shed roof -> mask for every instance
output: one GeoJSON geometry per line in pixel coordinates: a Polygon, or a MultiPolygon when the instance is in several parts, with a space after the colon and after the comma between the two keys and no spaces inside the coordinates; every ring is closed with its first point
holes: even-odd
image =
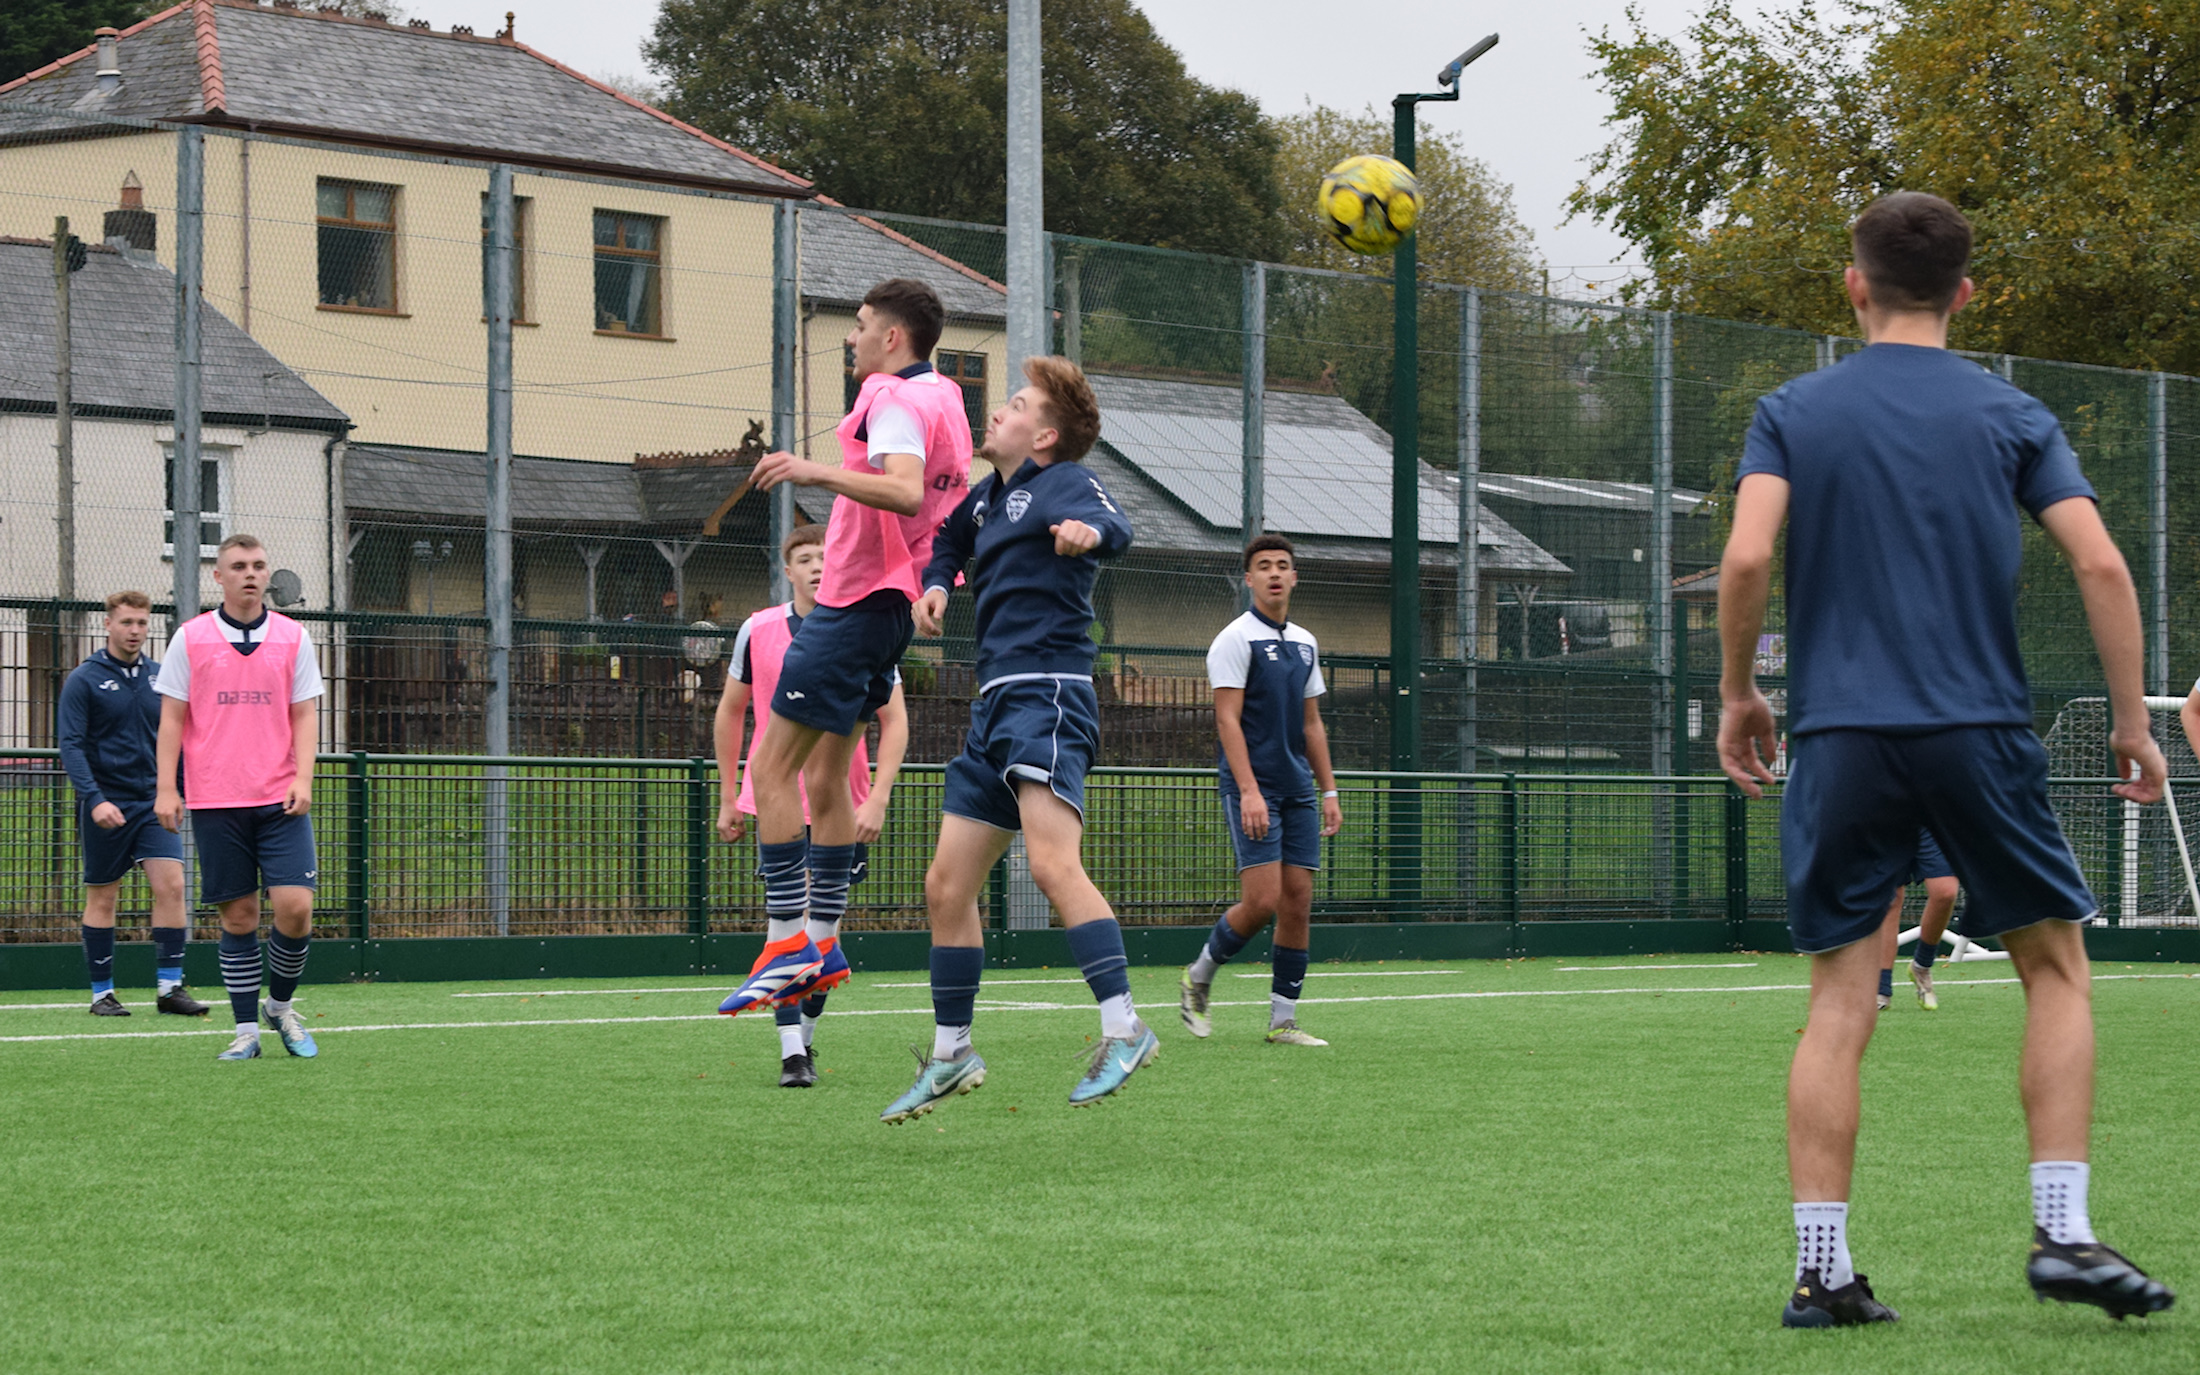
{"type": "MultiPolygon", "coordinates": [[[[1587,479],[1484,473],[1479,478],[1480,491],[1486,496],[1544,506],[1616,511],[1650,511],[1654,492],[1648,484],[1587,479]]],[[[1708,499],[1705,493],[1675,487],[1670,494],[1675,515],[1691,515],[1708,499]]]]}
{"type": "MultiPolygon", "coordinates": [[[[595,461],[515,456],[512,474],[513,519],[518,525],[609,533],[693,533],[739,479],[726,467],[642,469],[595,461]]],[[[485,518],[487,466],[483,453],[375,444],[349,446],[344,469],[344,500],[350,511],[429,523],[479,523],[485,518]]],[[[753,543],[768,537],[768,501],[751,497],[735,507],[721,533],[728,541],[753,543]]],[[[814,489],[798,489],[797,506],[812,520],[824,520],[831,497],[814,489]]]]}
{"type": "MultiPolygon", "coordinates": [[[[72,395],[76,414],[173,421],[176,374],[175,278],[148,255],[92,245],[83,268],[71,277],[72,395]]],[[[201,354],[202,410],[215,422],[343,433],[349,429],[348,416],[209,305],[202,313],[201,354]]],[[[47,240],[0,238],[0,408],[52,411],[54,405],[55,297],[52,244],[47,240]]]]}

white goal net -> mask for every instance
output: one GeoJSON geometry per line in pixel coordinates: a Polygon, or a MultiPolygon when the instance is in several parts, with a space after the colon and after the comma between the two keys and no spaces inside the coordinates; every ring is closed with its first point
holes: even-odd
{"type": "MultiPolygon", "coordinates": [[[[2101,899],[2104,916],[2132,925],[2200,925],[2193,890],[2190,841],[2200,836],[2200,764],[2184,734],[2179,714],[2184,698],[2148,697],[2155,737],[2169,762],[2170,796],[2164,804],[2144,807],[2114,798],[2102,784],[2055,784],[2054,804],[2084,871],[2101,899]]],[[[2106,779],[2116,767],[2108,748],[2109,714],[2105,697],[2069,699],[2045,736],[2053,779],[2106,779]]]]}

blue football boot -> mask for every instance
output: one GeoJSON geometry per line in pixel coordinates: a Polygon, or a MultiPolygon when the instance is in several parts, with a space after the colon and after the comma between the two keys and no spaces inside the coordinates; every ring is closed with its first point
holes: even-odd
{"type": "Polygon", "coordinates": [[[269,1008],[263,1011],[269,1027],[277,1032],[285,1049],[295,1058],[314,1058],[318,1055],[317,1045],[293,1007],[279,1014],[269,1008]]]}
{"type": "Polygon", "coordinates": [[[811,984],[800,993],[784,996],[780,1001],[792,1001],[793,997],[827,993],[851,977],[852,969],[842,949],[838,937],[828,937],[819,947],[823,960],[820,970],[811,984]]]}
{"type": "Polygon", "coordinates": [[[824,956],[805,933],[766,945],[744,983],[722,1002],[718,1010],[722,1015],[735,1016],[743,1012],[776,1005],[804,995],[814,986],[824,963],[824,956]]]}
{"type": "Polygon", "coordinates": [[[217,1061],[238,1061],[260,1058],[262,1054],[257,1023],[238,1027],[235,1038],[228,1048],[217,1056],[217,1061]]]}
{"type": "Polygon", "coordinates": [[[1084,1106],[1117,1092],[1136,1070],[1155,1059],[1158,1054],[1158,1037],[1141,1019],[1136,1025],[1136,1034],[1128,1038],[1104,1037],[1094,1054],[1084,1076],[1071,1091],[1069,1099],[1071,1106],[1084,1106]]]}
{"type": "Polygon", "coordinates": [[[897,1124],[922,1116],[948,1097],[969,1093],[985,1082],[986,1064],[972,1049],[966,1048],[956,1057],[944,1060],[932,1058],[923,1047],[910,1046],[921,1067],[913,1086],[890,1105],[881,1115],[882,1122],[897,1124]]]}

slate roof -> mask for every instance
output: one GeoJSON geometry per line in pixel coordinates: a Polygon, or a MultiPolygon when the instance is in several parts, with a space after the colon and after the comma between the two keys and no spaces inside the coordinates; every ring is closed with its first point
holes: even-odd
{"type": "MultiPolygon", "coordinates": [[[[689,538],[739,479],[728,468],[643,469],[595,461],[518,457],[513,460],[512,499],[515,526],[626,534],[651,529],[689,538]]],[[[486,460],[482,453],[355,443],[346,450],[343,499],[351,511],[426,523],[480,523],[486,507],[486,460]]],[[[754,494],[738,504],[723,526],[720,538],[737,543],[768,542],[769,500],[754,494]]],[[[829,510],[831,495],[806,488],[797,492],[797,506],[811,520],[822,521],[829,510]]]]}
{"type": "Polygon", "coordinates": [[[188,0],[123,31],[118,46],[121,87],[109,96],[97,91],[95,46],[0,86],[0,102],[135,119],[197,120],[478,156],[503,157],[534,165],[640,173],[673,181],[808,198],[808,182],[603,85],[508,37],[463,35],[324,14],[312,8],[268,8],[243,0],[188,0]]]}
{"type": "MultiPolygon", "coordinates": [[[[1137,547],[1233,553],[1240,549],[1242,398],[1235,386],[1094,374],[1090,378],[1102,410],[1102,439],[1089,463],[1124,505],[1138,533],[1137,547]]],[[[1291,535],[1305,558],[1385,563],[1389,556],[1390,441],[1387,433],[1340,397],[1271,391],[1265,398],[1267,451],[1263,472],[1267,528],[1291,535]]],[[[1536,581],[1566,578],[1572,570],[1484,506],[1479,523],[1482,570],[1536,581]]],[[[1429,566],[1451,566],[1457,561],[1457,478],[1420,464],[1422,560],[1429,566]]]]}
{"type": "Polygon", "coordinates": [[[801,255],[801,291],[806,299],[853,309],[876,283],[896,276],[923,280],[939,294],[949,317],[1005,322],[1006,290],[1005,286],[870,219],[843,212],[805,207],[797,213],[801,255]]]}
{"type": "MultiPolygon", "coordinates": [[[[172,421],[176,365],[174,277],[150,257],[91,245],[85,266],[71,280],[72,394],[77,414],[172,421]]],[[[202,314],[202,406],[209,422],[345,433],[350,427],[346,415],[209,305],[202,314]]],[[[0,409],[53,412],[55,307],[51,243],[43,240],[0,239],[0,409]]]]}

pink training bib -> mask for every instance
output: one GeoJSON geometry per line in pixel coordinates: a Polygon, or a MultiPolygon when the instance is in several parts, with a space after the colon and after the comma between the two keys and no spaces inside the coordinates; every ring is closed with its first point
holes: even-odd
{"type": "Polygon", "coordinates": [[[856,436],[873,405],[888,397],[914,414],[925,434],[924,494],[918,515],[907,517],[861,504],[843,495],[836,498],[829,517],[825,549],[825,570],[817,601],[831,607],[847,607],[878,591],[893,588],[914,602],[921,594],[920,582],[936,529],[967,492],[973,445],[960,384],[933,371],[909,378],[882,372],[867,377],[855,404],[836,430],[843,452],[843,470],[873,472],[867,443],[856,436]]]}
{"type": "Polygon", "coordinates": [[[183,767],[186,801],[191,810],[260,806],[284,802],[297,773],[290,717],[293,674],[305,641],[298,623],[270,610],[261,644],[248,656],[229,643],[211,610],[186,623],[182,637],[190,668],[188,710],[183,739],[183,767]]]}
{"type": "MultiPolygon", "coordinates": [[[[773,720],[768,707],[774,695],[783,660],[795,632],[790,602],[755,613],[746,625],[752,690],[751,703],[758,723],[745,758],[753,758],[773,720]]],[[[871,775],[866,743],[859,733],[848,779],[853,803],[861,807],[871,792],[871,775]]],[[[755,815],[752,776],[745,768],[735,807],[744,814],[755,815]]],[[[798,778],[805,824],[811,820],[805,784],[798,778]]]]}

